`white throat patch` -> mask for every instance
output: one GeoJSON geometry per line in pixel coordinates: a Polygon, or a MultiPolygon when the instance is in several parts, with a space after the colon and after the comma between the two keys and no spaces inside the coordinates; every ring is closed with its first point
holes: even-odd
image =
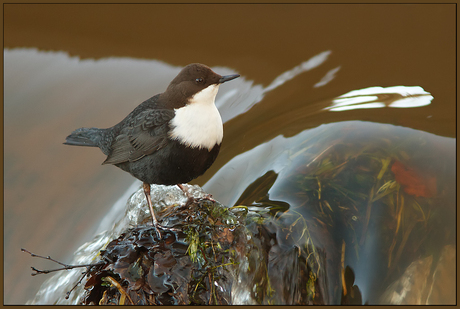
{"type": "Polygon", "coordinates": [[[213,84],[194,95],[186,106],[175,109],[175,117],[171,120],[170,124],[173,129],[170,133],[170,137],[177,140],[186,145],[193,148],[206,148],[210,151],[215,145],[221,143],[223,136],[223,128],[221,116],[215,104],[215,98],[217,94],[219,86],[218,84],[213,84]]]}

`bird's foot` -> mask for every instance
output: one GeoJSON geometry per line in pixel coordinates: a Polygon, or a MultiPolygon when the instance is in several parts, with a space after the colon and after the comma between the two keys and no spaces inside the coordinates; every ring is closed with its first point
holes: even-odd
{"type": "Polygon", "coordinates": [[[213,198],[211,194],[206,194],[203,198],[203,199],[208,200],[214,203],[218,202],[214,199],[213,198]]]}
{"type": "Polygon", "coordinates": [[[177,184],[177,185],[181,190],[187,198],[187,202],[185,204],[187,205],[193,202],[195,199],[191,193],[189,192],[187,188],[186,188],[181,184],[177,184]]]}
{"type": "Polygon", "coordinates": [[[175,228],[162,225],[161,225],[156,221],[157,222],[153,222],[153,227],[154,225],[157,235],[157,236],[159,240],[162,239],[162,233],[159,231],[161,230],[165,231],[176,232],[180,231],[180,229],[175,228]]]}
{"type": "MultiPolygon", "coordinates": [[[[177,184],[177,185],[183,192],[188,199],[189,200],[185,203],[188,204],[196,200],[196,198],[191,194],[190,193],[187,188],[186,188],[181,184],[177,184]]],[[[217,201],[213,199],[211,194],[206,194],[202,199],[208,200],[214,203],[217,201]]]]}

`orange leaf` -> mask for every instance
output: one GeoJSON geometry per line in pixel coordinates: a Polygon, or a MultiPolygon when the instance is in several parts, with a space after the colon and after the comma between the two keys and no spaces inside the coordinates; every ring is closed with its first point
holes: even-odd
{"type": "Polygon", "coordinates": [[[419,196],[428,198],[434,196],[437,192],[437,186],[435,177],[426,176],[422,176],[420,172],[413,168],[403,165],[400,161],[396,160],[393,164],[391,169],[395,176],[395,180],[403,186],[405,192],[410,195],[419,196]]]}

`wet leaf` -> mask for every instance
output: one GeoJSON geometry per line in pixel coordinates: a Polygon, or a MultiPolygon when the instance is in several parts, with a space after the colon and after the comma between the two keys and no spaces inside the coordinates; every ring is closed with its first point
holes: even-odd
{"type": "Polygon", "coordinates": [[[433,197],[437,192],[437,185],[436,178],[427,175],[423,175],[417,170],[413,168],[407,166],[396,159],[393,164],[391,169],[395,176],[395,180],[402,185],[404,190],[407,194],[419,197],[427,197],[425,198],[433,197]]]}

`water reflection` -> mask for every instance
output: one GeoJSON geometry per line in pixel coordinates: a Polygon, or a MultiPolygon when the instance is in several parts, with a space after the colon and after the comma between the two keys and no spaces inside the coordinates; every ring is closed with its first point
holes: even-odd
{"type": "MultiPolygon", "coordinates": [[[[221,114],[223,122],[225,122],[247,111],[253,106],[261,101],[265,95],[301,74],[322,65],[328,58],[332,51],[324,51],[312,57],[308,60],[285,72],[276,77],[266,88],[261,85],[253,85],[253,81],[246,81],[244,77],[238,79],[239,83],[234,85],[235,89],[223,94],[218,98],[216,100],[216,104],[221,114]]],[[[317,84],[323,86],[332,80],[337,69],[333,69],[317,84]]],[[[226,71],[225,68],[219,68],[219,72],[221,71],[227,74],[235,73],[236,72],[226,71]]]]}
{"type": "MultiPolygon", "coordinates": [[[[355,272],[355,283],[361,291],[364,302],[375,304],[381,301],[382,294],[394,280],[403,275],[403,270],[420,256],[437,256],[445,245],[455,244],[455,236],[448,231],[455,229],[455,149],[455,140],[415,130],[389,125],[353,121],[324,125],[301,133],[289,138],[279,136],[232,159],[213,176],[203,188],[227,205],[245,205],[265,209],[276,214],[282,226],[291,227],[300,217],[305,218],[313,244],[318,248],[325,251],[327,258],[326,272],[331,303],[341,303],[341,255],[345,256],[343,266],[350,266],[355,272]]],[[[448,298],[452,300],[455,294],[449,294],[448,298]]]]}
{"type": "Polygon", "coordinates": [[[429,92],[425,91],[422,87],[416,86],[409,87],[405,86],[395,86],[393,87],[371,87],[358,90],[354,90],[340,96],[332,101],[331,106],[326,107],[325,110],[334,111],[343,111],[355,109],[384,108],[382,107],[405,108],[412,108],[425,106],[431,104],[433,97],[429,92]]]}
{"type": "Polygon", "coordinates": [[[327,72],[325,76],[317,83],[312,87],[316,88],[324,86],[330,82],[336,77],[336,73],[340,70],[341,67],[339,66],[327,72]]]}

